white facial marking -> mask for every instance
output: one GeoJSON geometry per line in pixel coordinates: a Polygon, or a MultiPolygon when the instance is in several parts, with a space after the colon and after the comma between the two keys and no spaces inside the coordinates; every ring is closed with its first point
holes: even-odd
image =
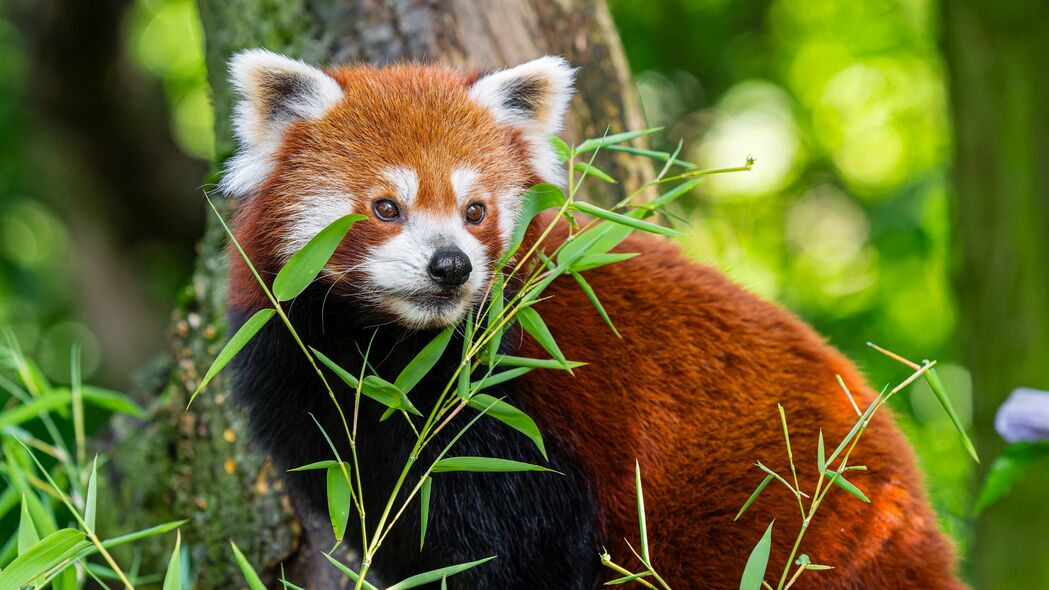
{"type": "Polygon", "coordinates": [[[396,315],[404,325],[416,328],[444,326],[456,322],[480,294],[490,272],[488,259],[484,245],[465,229],[462,219],[457,215],[439,217],[426,213],[417,213],[409,216],[399,234],[371,251],[361,266],[375,303],[396,315]],[[469,258],[473,270],[466,282],[447,299],[437,299],[444,291],[429,276],[428,266],[435,251],[444,247],[457,247],[469,258]]]}
{"type": "Polygon", "coordinates": [[[500,234],[504,248],[508,248],[513,245],[508,243],[520,215],[521,189],[513,189],[497,195],[496,204],[498,208],[499,214],[498,222],[500,234]]]}
{"type": "Polygon", "coordinates": [[[383,175],[394,187],[396,197],[406,204],[411,204],[417,195],[419,188],[419,181],[418,176],[415,171],[410,168],[402,166],[385,169],[383,175]]]}
{"type": "Polygon", "coordinates": [[[458,167],[451,173],[450,178],[454,193],[459,203],[464,204],[474,193],[480,174],[476,169],[467,167],[458,167]]]}
{"type": "Polygon", "coordinates": [[[301,249],[322,230],[338,219],[352,212],[354,201],[349,194],[342,194],[333,193],[307,196],[297,201],[289,217],[285,239],[282,250],[284,255],[289,258],[301,249]]]}

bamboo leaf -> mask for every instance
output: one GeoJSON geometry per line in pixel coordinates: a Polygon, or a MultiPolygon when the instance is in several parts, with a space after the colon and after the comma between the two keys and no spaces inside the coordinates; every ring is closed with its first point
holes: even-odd
{"type": "Polygon", "coordinates": [[[176,536],[176,542],[170,558],[164,579],[162,590],[182,590],[181,567],[180,558],[181,536],[179,531],[176,536]]]}
{"type": "Polygon", "coordinates": [[[525,367],[545,369],[558,369],[577,368],[585,365],[586,363],[571,361],[567,361],[567,366],[554,359],[539,359],[506,355],[500,355],[496,357],[496,365],[510,367],[525,367]]]}
{"type": "Polygon", "coordinates": [[[432,473],[457,472],[483,472],[488,473],[537,471],[558,473],[551,469],[532,464],[499,458],[468,456],[459,456],[442,459],[436,462],[432,469],[432,473]]]}
{"type": "Polygon", "coordinates": [[[666,193],[654,199],[643,207],[632,210],[628,215],[637,218],[643,218],[651,215],[656,211],[662,208],[695,189],[704,181],[701,179],[694,179],[683,183],[675,187],[666,193]]]}
{"type": "Polygon", "coordinates": [[[97,454],[92,465],[92,470],[89,479],[85,503],[85,507],[84,518],[87,530],[94,531],[95,529],[97,502],[97,454]]]}
{"type": "Polygon", "coordinates": [[[338,219],[319,232],[299,251],[293,255],[277,274],[272,286],[272,293],[277,300],[283,302],[294,298],[300,294],[316,279],[352,226],[358,221],[366,219],[366,216],[359,214],[349,214],[338,219]]]}
{"type": "Polygon", "coordinates": [[[207,385],[236,355],[275,314],[276,310],[271,308],[267,308],[258,311],[242,325],[221,351],[205,375],[201,383],[191,397],[187,406],[191,405],[195,398],[207,385]]]}
{"type": "Polygon", "coordinates": [[[15,590],[19,588],[60,563],[62,559],[68,552],[72,551],[82,542],[86,536],[83,532],[68,528],[59,530],[39,540],[9,564],[0,574],[0,590],[15,590]]]}
{"type": "MultiPolygon", "coordinates": [[[[534,369],[533,367],[516,367],[514,368],[487,375],[483,378],[470,384],[470,389],[474,391],[479,391],[511,380],[526,374],[534,369]]],[[[557,368],[562,368],[558,363],[557,368]]]]}
{"type": "Polygon", "coordinates": [[[432,477],[427,477],[423,483],[420,492],[420,552],[423,548],[427,530],[430,504],[432,481],[432,477]]]}
{"type": "Polygon", "coordinates": [[[287,470],[290,472],[297,472],[315,470],[326,470],[331,467],[340,465],[340,462],[335,460],[323,460],[320,461],[297,467],[287,470]]]}
{"type": "Polygon", "coordinates": [[[561,367],[567,369],[571,375],[572,370],[545,323],[536,311],[530,307],[525,307],[519,309],[516,315],[523,329],[530,335],[549,353],[560,363],[561,367]]]}
{"type": "Polygon", "coordinates": [[[639,255],[638,253],[597,253],[595,254],[585,254],[581,256],[571,264],[569,270],[576,273],[631,259],[639,255]]]}
{"type": "Polygon", "coordinates": [[[581,201],[575,201],[570,206],[571,209],[621,225],[655,234],[667,236],[674,236],[683,235],[679,231],[645,221],[636,218],[606,210],[589,203],[581,201]]]}
{"type": "Polygon", "coordinates": [[[518,248],[531,222],[541,211],[556,207],[560,207],[565,203],[566,198],[562,190],[557,186],[547,183],[540,183],[527,190],[522,198],[519,215],[514,230],[507,243],[512,246],[503,259],[508,260],[518,248]]]}
{"type": "Polygon", "coordinates": [[[601,303],[593,289],[585,279],[578,272],[571,272],[572,275],[606,324],[618,338],[623,338],[612,322],[607,312],[601,303]]]}
{"type": "Polygon", "coordinates": [[[821,472],[827,468],[825,453],[824,439],[823,437],[822,430],[820,428],[818,438],[818,446],[817,451],[818,455],[817,457],[818,467],[821,472]]]}
{"type": "Polygon", "coordinates": [[[20,555],[24,554],[40,540],[37,529],[33,522],[29,511],[29,507],[23,495],[19,525],[17,536],[17,554],[20,555]]]}
{"type": "Polygon", "coordinates": [[[746,564],[740,583],[740,590],[760,590],[763,582],[771,549],[772,532],[774,521],[768,527],[765,532],[752,551],[746,564]]]}
{"type": "Polygon", "coordinates": [[[476,394],[468,402],[469,406],[480,411],[487,410],[486,414],[491,417],[504,423],[528,437],[537,447],[544,459],[548,459],[542,435],[532,418],[515,406],[486,394],[476,394]]]}
{"type": "Polygon", "coordinates": [[[575,153],[578,154],[597,149],[614,144],[622,143],[631,140],[656,133],[662,130],[662,127],[658,127],[635,131],[631,131],[609,135],[599,138],[588,139],[579,144],[575,149],[575,153]]]}
{"type": "Polygon", "coordinates": [[[738,520],[742,515],[765,489],[775,476],[770,474],[765,477],[741,508],[735,517],[734,521],[738,520]]]}
{"type": "MultiPolygon", "coordinates": [[[[359,379],[347,371],[321,352],[314,348],[310,347],[310,349],[321,362],[330,369],[346,384],[351,388],[355,390],[359,387],[359,379]]],[[[388,405],[384,400],[375,400],[388,405]]]]}
{"type": "MultiPolygon", "coordinates": [[[[323,553],[324,557],[331,563],[341,572],[350,578],[352,581],[357,582],[359,578],[359,575],[351,569],[337,560],[327,553],[323,553]]],[[[378,590],[376,587],[365,580],[362,583],[363,587],[369,590],[378,590]]]]}
{"type": "Polygon", "coordinates": [[[622,577],[614,579],[604,583],[603,585],[607,586],[614,585],[619,585],[645,577],[652,575],[652,572],[648,571],[637,573],[622,577]]]}
{"type": "Polygon", "coordinates": [[[605,172],[589,163],[585,162],[577,162],[574,167],[575,170],[584,174],[595,177],[607,183],[613,184],[618,183],[614,178],[605,172]]]}
{"type": "Polygon", "coordinates": [[[639,529],[641,544],[641,554],[643,563],[647,566],[651,563],[649,549],[646,518],[640,469],[638,460],[635,458],[635,474],[636,496],[637,511],[639,523],[639,529]]]}
{"type": "Polygon", "coordinates": [[[980,462],[977,452],[971,440],[966,432],[961,420],[947,394],[944,386],[935,369],[930,369],[924,375],[925,379],[948,416],[961,438],[964,446],[972,458],[978,463],[980,462]]]}
{"type": "Polygon", "coordinates": [[[350,483],[344,472],[344,467],[341,463],[333,466],[329,466],[326,471],[327,479],[327,497],[329,516],[333,529],[334,536],[337,541],[341,541],[345,533],[350,509],[351,495],[350,483]]]}
{"type": "Polygon", "coordinates": [[[230,540],[230,544],[234,553],[236,561],[250,590],[266,590],[265,586],[254,569],[234,542],[230,540]]]}
{"type": "Polygon", "coordinates": [[[488,364],[493,364],[501,344],[502,336],[502,330],[497,328],[504,310],[504,293],[505,279],[502,273],[498,271],[493,279],[492,287],[489,296],[490,303],[487,315],[487,325],[490,330],[496,331],[491,337],[488,344],[488,364]]]}
{"type": "Polygon", "coordinates": [[[550,143],[561,162],[566,162],[570,159],[571,153],[571,149],[566,142],[565,142],[559,137],[555,135],[550,135],[550,143]]]}
{"type": "Polygon", "coordinates": [[[471,562],[446,567],[415,575],[408,578],[398,583],[388,587],[387,590],[406,590],[441,580],[445,578],[462,572],[487,562],[495,558],[495,556],[471,562]]]}
{"type": "Polygon", "coordinates": [[[434,367],[445,351],[453,333],[455,327],[449,327],[442,331],[422,349],[400,373],[394,383],[400,390],[407,393],[434,367]]]}
{"type": "Polygon", "coordinates": [[[864,502],[870,503],[869,498],[857,487],[846,479],[844,476],[837,472],[828,470],[824,472],[826,476],[831,478],[834,483],[846,491],[864,502]]]}
{"type": "Polygon", "coordinates": [[[415,415],[419,416],[423,415],[411,403],[404,392],[394,384],[384,380],[376,375],[367,375],[361,383],[361,392],[369,397],[386,405],[392,410],[403,409],[415,415]]]}

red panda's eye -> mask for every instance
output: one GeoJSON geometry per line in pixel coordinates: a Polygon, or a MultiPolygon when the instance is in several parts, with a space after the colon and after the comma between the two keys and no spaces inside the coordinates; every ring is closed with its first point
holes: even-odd
{"type": "Polygon", "coordinates": [[[393,221],[399,217],[399,209],[396,203],[389,199],[383,199],[376,201],[373,205],[373,209],[378,218],[384,221],[393,221]]]}
{"type": "Polygon", "coordinates": [[[473,203],[466,208],[466,221],[472,224],[479,224],[484,219],[486,210],[484,205],[480,203],[473,203]]]}

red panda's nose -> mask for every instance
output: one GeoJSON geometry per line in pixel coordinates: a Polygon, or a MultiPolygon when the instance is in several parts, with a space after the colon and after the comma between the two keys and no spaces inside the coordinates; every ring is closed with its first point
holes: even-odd
{"type": "Polygon", "coordinates": [[[472,266],[469,258],[463,251],[456,247],[438,249],[434,254],[428,266],[430,277],[438,284],[444,287],[458,287],[466,282],[472,270],[472,266]]]}

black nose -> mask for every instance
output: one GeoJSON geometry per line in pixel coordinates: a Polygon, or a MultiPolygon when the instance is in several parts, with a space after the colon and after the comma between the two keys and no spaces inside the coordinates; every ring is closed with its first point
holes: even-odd
{"type": "Polygon", "coordinates": [[[438,249],[434,254],[428,266],[430,277],[438,284],[445,287],[458,287],[466,282],[472,270],[472,265],[467,255],[457,247],[438,249]]]}

